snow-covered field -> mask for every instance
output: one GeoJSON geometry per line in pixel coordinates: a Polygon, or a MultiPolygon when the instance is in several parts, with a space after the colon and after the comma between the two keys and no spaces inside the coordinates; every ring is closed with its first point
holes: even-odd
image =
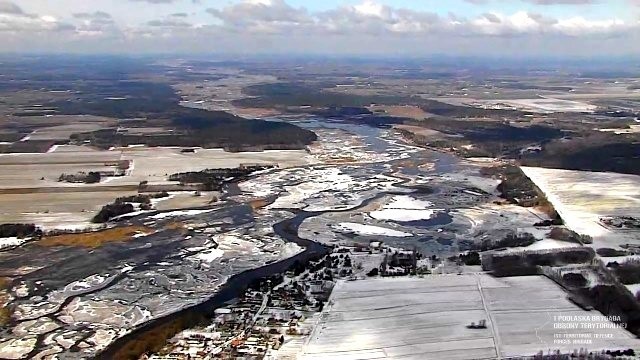
{"type": "Polygon", "coordinates": [[[579,246],[578,244],[552,239],[544,239],[535,243],[522,249],[525,250],[529,250],[533,251],[542,250],[554,249],[569,248],[579,246]]]}
{"type": "Polygon", "coordinates": [[[603,247],[616,248],[623,244],[640,244],[640,232],[631,230],[617,230],[605,227],[599,221],[600,217],[613,216],[625,216],[640,217],[640,176],[614,173],[564,170],[527,167],[521,167],[524,172],[545,194],[565,222],[566,226],[578,233],[592,236],[594,239],[593,248],[599,248],[603,247]]]}
{"type": "Polygon", "coordinates": [[[572,112],[579,113],[590,113],[596,110],[597,106],[588,103],[584,101],[571,100],[560,98],[562,96],[552,97],[547,97],[540,96],[536,97],[515,99],[479,99],[452,97],[444,98],[440,97],[436,100],[455,105],[470,106],[482,108],[499,109],[516,109],[524,111],[539,113],[572,112]]]}
{"type": "Polygon", "coordinates": [[[158,182],[167,182],[167,174],[189,171],[197,171],[209,168],[221,168],[236,167],[242,164],[277,164],[282,168],[304,165],[312,161],[304,150],[271,150],[260,152],[229,153],[221,149],[197,149],[195,153],[182,153],[180,148],[164,147],[149,148],[142,147],[140,148],[119,148],[113,150],[122,152],[122,159],[133,161],[134,167],[129,176],[116,179],[113,184],[137,182],[145,180],[151,183],[158,182]]]}
{"type": "MultiPolygon", "coordinates": [[[[422,278],[384,278],[338,282],[301,358],[306,360],[336,358],[342,359],[387,358],[417,359],[471,359],[503,357],[533,355],[540,350],[559,349],[568,352],[580,347],[592,350],[637,347],[637,340],[623,328],[607,329],[571,330],[554,328],[554,316],[592,316],[600,313],[585,311],[568,301],[564,292],[552,281],[540,276],[496,278],[483,274],[429,276],[422,278]],[[582,333],[611,334],[611,338],[591,338],[591,344],[554,344],[554,335],[582,333]],[[467,324],[487,320],[487,329],[468,329],[467,324]]],[[[597,321],[610,326],[609,321],[597,321]]]]}
{"type": "Polygon", "coordinates": [[[593,105],[583,102],[550,98],[539,98],[535,99],[526,99],[508,100],[502,101],[505,103],[515,107],[517,109],[535,112],[540,112],[544,113],[549,112],[579,112],[586,113],[595,111],[597,107],[593,105]]]}
{"type": "Polygon", "coordinates": [[[629,125],[629,127],[627,128],[608,128],[598,129],[599,131],[604,132],[608,132],[613,133],[618,135],[625,134],[629,134],[640,133],[640,125],[629,125]]]}
{"type": "MultiPolygon", "coordinates": [[[[15,193],[8,193],[0,195],[0,218],[7,223],[33,223],[51,229],[62,229],[70,226],[89,227],[91,218],[106,204],[117,198],[137,194],[137,186],[142,180],[156,185],[170,183],[167,178],[170,174],[189,171],[198,171],[209,168],[237,167],[241,164],[275,164],[282,168],[304,165],[317,161],[304,150],[272,150],[261,152],[228,153],[220,149],[197,149],[195,153],[182,153],[179,147],[157,147],[151,148],[140,146],[99,150],[84,146],[61,145],[51,149],[51,152],[34,154],[22,153],[0,154],[0,189],[21,189],[15,193]],[[58,177],[64,173],[69,174],[94,171],[115,171],[117,167],[104,164],[116,164],[123,160],[130,160],[130,167],[125,176],[108,177],[96,184],[82,184],[59,182],[58,177]],[[74,188],[73,193],[54,190],[59,187],[74,188]]],[[[160,209],[204,206],[209,198],[204,195],[196,198],[187,193],[176,198],[158,200],[160,209]]]]}

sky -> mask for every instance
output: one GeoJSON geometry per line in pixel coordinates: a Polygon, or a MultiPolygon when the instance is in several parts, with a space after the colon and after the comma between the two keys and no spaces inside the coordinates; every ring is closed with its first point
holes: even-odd
{"type": "Polygon", "coordinates": [[[191,54],[258,55],[262,54],[411,56],[416,57],[435,55],[474,55],[514,57],[595,57],[640,55],[640,0],[108,0],[0,0],[0,52],[10,53],[191,54]]]}

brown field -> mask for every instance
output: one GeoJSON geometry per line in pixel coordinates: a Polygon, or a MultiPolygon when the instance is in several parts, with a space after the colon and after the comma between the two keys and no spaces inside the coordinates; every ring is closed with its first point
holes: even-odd
{"type": "Polygon", "coordinates": [[[192,327],[205,321],[204,316],[199,314],[195,315],[191,314],[166,322],[161,325],[153,327],[141,336],[133,340],[128,341],[119,349],[115,353],[111,358],[115,360],[134,360],[140,358],[140,354],[151,353],[156,353],[161,351],[165,344],[165,339],[170,339],[183,329],[192,327]]]}
{"type": "Polygon", "coordinates": [[[324,162],[329,165],[338,164],[343,164],[356,163],[359,161],[355,157],[351,157],[347,156],[345,157],[341,157],[326,159],[328,160],[324,162]]]}
{"type": "Polygon", "coordinates": [[[179,234],[186,235],[189,231],[185,224],[180,222],[174,221],[167,224],[162,228],[165,230],[176,230],[179,234]]]}
{"type": "Polygon", "coordinates": [[[12,310],[7,305],[6,307],[6,302],[5,297],[7,296],[1,293],[0,294],[0,326],[8,324],[10,322],[12,314],[12,310]]]}
{"type": "Polygon", "coordinates": [[[6,290],[7,290],[11,283],[9,279],[4,277],[0,277],[0,326],[7,324],[10,321],[12,312],[10,308],[7,305],[9,298],[8,294],[6,290]]]}
{"type": "Polygon", "coordinates": [[[171,222],[164,226],[164,229],[169,230],[180,230],[185,229],[185,227],[183,223],[177,222],[173,221],[175,222],[171,222]]]}
{"type": "Polygon", "coordinates": [[[117,242],[123,242],[133,239],[133,236],[140,233],[149,233],[153,231],[152,229],[141,226],[130,226],[128,227],[114,228],[95,232],[72,234],[66,234],[46,237],[36,243],[39,245],[48,247],[57,246],[72,246],[92,248],[96,248],[108,243],[117,242]]]}
{"type": "Polygon", "coordinates": [[[55,228],[82,228],[92,225],[89,221],[105,204],[112,202],[118,197],[134,195],[138,194],[137,189],[130,191],[105,191],[93,192],[89,191],[77,192],[51,192],[20,194],[0,194],[0,219],[5,223],[35,223],[48,229],[55,228]]]}
{"type": "Polygon", "coordinates": [[[23,188],[18,188],[0,189],[0,194],[4,195],[13,194],[26,194],[61,193],[75,193],[110,192],[137,192],[139,186],[133,185],[120,185],[118,186],[104,186],[82,187],[45,187],[23,188]]]}
{"type": "Polygon", "coordinates": [[[446,136],[446,135],[438,131],[427,128],[420,127],[416,126],[406,125],[398,125],[394,126],[395,129],[407,131],[418,136],[429,138],[435,138],[442,137],[446,136]]]}
{"type": "Polygon", "coordinates": [[[250,202],[249,204],[252,208],[254,210],[260,209],[265,207],[266,206],[270,203],[263,199],[258,199],[250,202]]]}

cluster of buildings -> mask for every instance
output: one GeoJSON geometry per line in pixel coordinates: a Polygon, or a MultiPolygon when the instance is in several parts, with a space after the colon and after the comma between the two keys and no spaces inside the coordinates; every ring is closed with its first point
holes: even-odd
{"type": "Polygon", "coordinates": [[[160,352],[146,357],[147,360],[234,359],[264,359],[277,352],[286,341],[303,338],[310,333],[312,326],[310,319],[322,309],[330,294],[334,284],[333,280],[342,274],[351,273],[345,269],[351,267],[348,254],[334,254],[300,268],[261,281],[249,289],[233,304],[223,308],[216,309],[211,324],[203,328],[183,331],[170,340],[169,344],[160,352]]]}
{"type": "Polygon", "coordinates": [[[372,242],[371,244],[337,248],[330,254],[321,259],[297,267],[284,274],[271,276],[250,287],[236,302],[226,307],[216,309],[211,323],[206,327],[184,331],[175,336],[161,352],[145,357],[149,360],[234,359],[286,359],[288,354],[295,354],[304,345],[329,297],[337,279],[347,279],[352,280],[365,277],[372,269],[366,266],[372,266],[377,270],[375,275],[390,276],[402,276],[415,273],[421,268],[430,268],[434,266],[434,259],[424,258],[415,251],[405,251],[385,246],[382,242],[372,242]]]}

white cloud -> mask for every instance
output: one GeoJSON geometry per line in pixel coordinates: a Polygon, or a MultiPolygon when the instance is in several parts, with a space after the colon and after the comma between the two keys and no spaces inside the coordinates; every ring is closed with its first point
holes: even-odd
{"type": "Polygon", "coordinates": [[[5,1],[0,1],[0,32],[13,36],[30,35],[39,32],[64,31],[70,31],[76,29],[73,25],[59,21],[56,17],[45,14],[41,15],[25,13],[22,8],[11,2],[5,1]]]}
{"type": "Polygon", "coordinates": [[[391,9],[387,6],[382,5],[370,0],[367,0],[362,3],[353,7],[356,12],[361,15],[368,16],[372,16],[382,18],[389,18],[391,15],[391,9]]]}
{"type": "Polygon", "coordinates": [[[235,32],[262,33],[286,33],[290,31],[298,31],[302,30],[306,27],[313,24],[314,20],[305,8],[293,8],[283,0],[245,0],[245,1],[219,9],[207,9],[207,12],[222,22],[222,26],[226,29],[235,32]]]}
{"type": "Polygon", "coordinates": [[[168,18],[164,19],[161,19],[149,21],[147,24],[150,26],[154,27],[177,28],[187,28],[192,26],[192,24],[182,20],[174,18],[168,18]]]}
{"type": "Polygon", "coordinates": [[[83,37],[108,37],[121,36],[120,31],[111,14],[101,11],[96,11],[92,13],[74,13],[73,17],[76,21],[76,31],[75,35],[83,37]]]}
{"type": "Polygon", "coordinates": [[[395,34],[426,33],[433,30],[437,30],[437,25],[443,23],[438,15],[434,13],[414,11],[406,9],[396,9],[367,0],[359,5],[342,7],[321,13],[317,15],[318,21],[316,22],[318,30],[348,35],[356,33],[375,34],[395,34]]]}
{"type": "MultiPolygon", "coordinates": [[[[315,12],[291,5],[284,0],[242,0],[198,13],[194,9],[174,6],[154,6],[152,15],[137,23],[131,23],[131,18],[110,9],[110,13],[83,6],[83,11],[66,15],[57,12],[55,17],[45,13],[31,14],[11,2],[0,0],[0,31],[12,34],[12,46],[21,47],[20,36],[24,43],[37,41],[32,36],[34,32],[66,31],[64,36],[57,36],[51,44],[43,43],[41,47],[55,44],[59,48],[80,48],[76,42],[86,38],[97,39],[94,44],[82,42],[89,52],[92,48],[139,51],[150,49],[184,51],[204,51],[211,49],[223,51],[326,52],[334,53],[367,52],[383,53],[486,52],[489,46],[496,46],[492,51],[518,53],[525,51],[534,51],[536,46],[542,51],[593,51],[594,46],[580,45],[597,43],[621,51],[640,53],[640,46],[634,42],[640,32],[640,23],[623,18],[585,16],[576,5],[574,14],[563,17],[553,17],[546,14],[545,7],[537,7],[539,14],[524,10],[511,13],[485,12],[473,17],[465,17],[458,14],[440,15],[431,12],[395,7],[371,0],[315,12]],[[621,40],[611,41],[614,36],[621,40]]],[[[159,4],[170,4],[179,0],[129,0],[159,4]]],[[[180,0],[182,4],[193,3],[188,0],[180,0]]],[[[476,4],[484,1],[470,0],[476,4]]],[[[7,48],[0,43],[0,50],[7,48]]]]}
{"type": "Polygon", "coordinates": [[[452,37],[461,36],[511,36],[534,35],[588,36],[599,34],[618,34],[638,29],[638,24],[628,24],[620,19],[606,19],[592,20],[581,17],[573,17],[557,19],[542,15],[523,11],[507,14],[491,12],[472,18],[466,18],[451,14],[448,18],[444,18],[434,13],[404,9],[397,9],[368,0],[354,6],[345,6],[315,15],[315,31],[347,35],[360,34],[389,34],[413,36],[436,34],[452,37]]]}
{"type": "MultiPolygon", "coordinates": [[[[594,21],[585,19],[586,18],[579,16],[560,20],[552,26],[556,30],[561,33],[574,36],[581,36],[589,34],[607,34],[611,35],[620,34],[627,30],[632,30],[630,25],[619,19],[599,20],[594,21]]],[[[637,28],[637,23],[635,27],[637,28]]]]}
{"type": "Polygon", "coordinates": [[[89,13],[75,13],[74,12],[73,17],[79,19],[100,20],[100,19],[105,20],[109,20],[113,19],[111,15],[105,12],[101,11],[95,11],[97,12],[89,13]]]}

